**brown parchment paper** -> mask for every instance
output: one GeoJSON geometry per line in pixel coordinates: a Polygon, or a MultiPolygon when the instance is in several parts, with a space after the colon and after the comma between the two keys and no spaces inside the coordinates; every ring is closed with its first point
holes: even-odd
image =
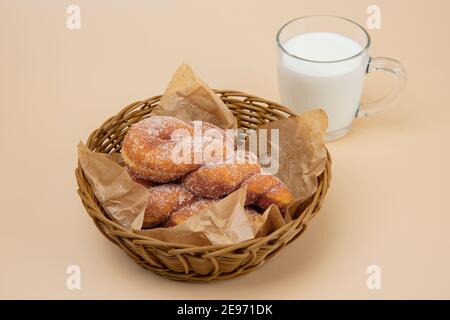
{"type": "Polygon", "coordinates": [[[237,123],[236,119],[224,103],[214,92],[214,91],[203,82],[192,69],[188,64],[182,63],[176,71],[168,85],[158,105],[152,111],[151,115],[159,115],[172,116],[186,121],[199,120],[209,122],[218,126],[224,129],[237,128],[237,123]]]}
{"type": "MultiPolygon", "coordinates": [[[[268,234],[291,220],[297,206],[312,195],[317,190],[317,178],[326,166],[326,151],[322,138],[327,126],[326,113],[318,109],[299,116],[277,121],[267,124],[261,128],[279,130],[279,146],[269,144],[268,151],[272,148],[278,148],[279,156],[279,169],[276,175],[282,180],[295,195],[296,200],[290,207],[284,219],[276,206],[272,206],[254,220],[248,218],[244,210],[246,190],[242,188],[225,197],[203,212],[172,228],[141,229],[149,192],[147,188],[133,181],[130,177],[119,154],[111,154],[107,155],[90,151],[81,142],[78,146],[78,156],[84,172],[93,189],[95,195],[111,219],[134,232],[162,241],[199,246],[215,244],[232,244],[268,234]]],[[[167,88],[159,106],[155,107],[151,115],[168,115],[185,120],[199,120],[211,122],[225,129],[236,127],[236,120],[225,105],[204,82],[203,83],[188,65],[182,64],[175,73],[167,88]]]]}
{"type": "Polygon", "coordinates": [[[119,154],[115,154],[115,157],[91,151],[81,141],[78,145],[78,158],[85,174],[91,186],[96,197],[102,205],[106,212],[114,221],[127,228],[131,228],[131,226],[136,217],[143,213],[145,209],[149,192],[147,188],[133,181],[125,168],[119,165],[115,160],[121,159],[119,154]]]}
{"type": "Polygon", "coordinates": [[[270,136],[263,142],[269,146],[262,149],[257,147],[257,153],[260,158],[270,158],[270,154],[274,152],[278,153],[279,157],[278,170],[275,174],[279,179],[285,183],[288,188],[295,196],[297,202],[301,202],[307,199],[316,191],[318,182],[317,178],[323,171],[325,167],[327,159],[326,149],[323,142],[322,137],[327,128],[327,117],[325,112],[319,109],[308,111],[298,116],[280,120],[273,121],[262,126],[255,132],[249,136],[246,142],[246,147],[249,148],[249,141],[254,140],[257,146],[261,146],[258,140],[259,134],[259,130],[265,130],[277,129],[279,133],[279,140],[274,145],[270,136]]]}

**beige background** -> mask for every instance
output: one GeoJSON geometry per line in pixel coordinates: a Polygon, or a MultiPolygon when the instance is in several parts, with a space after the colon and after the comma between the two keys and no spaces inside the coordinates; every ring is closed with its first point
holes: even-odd
{"type": "MultiPolygon", "coordinates": [[[[373,41],[371,54],[390,56],[400,59],[409,71],[410,79],[406,92],[395,109],[376,118],[357,120],[350,135],[328,146],[334,160],[332,186],[323,209],[303,237],[290,246],[276,259],[257,271],[234,280],[204,284],[177,283],[163,279],[137,266],[121,251],[102,237],[86,214],[77,195],[74,174],[77,141],[86,139],[91,131],[129,102],[161,93],[170,76],[182,60],[190,63],[207,83],[216,88],[239,89],[277,101],[274,35],[280,25],[297,16],[320,13],[342,15],[365,25],[367,6],[375,1],[344,1],[255,1],[158,0],[142,1],[10,1],[0,0],[0,103],[1,173],[0,298],[135,298],[157,299],[216,298],[376,298],[450,298],[450,249],[449,144],[450,92],[448,85],[450,46],[448,41],[450,1],[377,1],[382,10],[382,29],[370,31],[373,41]],[[82,30],[70,31],[66,28],[66,6],[72,2],[81,6],[82,30]],[[66,266],[78,264],[82,272],[82,291],[71,291],[66,288],[66,266]],[[382,268],[382,289],[373,291],[366,289],[366,267],[375,263],[382,268]]],[[[365,97],[373,97],[387,89],[387,83],[374,76],[370,79],[365,97]]]]}

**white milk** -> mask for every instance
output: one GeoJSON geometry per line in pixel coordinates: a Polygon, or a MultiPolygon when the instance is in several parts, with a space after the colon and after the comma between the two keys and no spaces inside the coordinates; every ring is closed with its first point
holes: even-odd
{"type": "Polygon", "coordinates": [[[350,125],[357,111],[360,102],[368,60],[368,54],[364,53],[348,60],[337,62],[326,62],[349,58],[359,53],[364,49],[352,39],[336,33],[315,32],[297,35],[285,42],[283,46],[287,52],[303,59],[290,56],[280,50],[278,62],[278,77],[281,99],[284,104],[299,113],[311,109],[320,107],[326,111],[329,119],[328,133],[344,129],[350,125]],[[319,62],[306,61],[302,59],[310,60],[319,62]]]}

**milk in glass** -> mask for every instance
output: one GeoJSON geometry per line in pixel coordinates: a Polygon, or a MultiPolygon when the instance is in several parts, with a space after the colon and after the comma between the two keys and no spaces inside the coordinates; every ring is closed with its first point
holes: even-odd
{"type": "Polygon", "coordinates": [[[284,51],[279,51],[278,68],[278,77],[281,99],[284,104],[299,113],[315,108],[321,108],[326,111],[329,119],[328,132],[334,132],[349,127],[357,111],[360,102],[364,79],[369,58],[359,43],[348,37],[336,33],[326,32],[311,32],[297,35],[289,39],[283,44],[284,51]]]}

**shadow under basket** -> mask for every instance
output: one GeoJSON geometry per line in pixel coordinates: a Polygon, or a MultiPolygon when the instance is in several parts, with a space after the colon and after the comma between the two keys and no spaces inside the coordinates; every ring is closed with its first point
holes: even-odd
{"type": "MultiPolygon", "coordinates": [[[[327,151],[328,159],[325,170],[318,178],[318,187],[316,193],[301,205],[297,210],[292,221],[264,237],[248,240],[234,245],[215,245],[199,247],[190,245],[164,242],[156,240],[134,233],[111,220],[101,206],[79,164],[75,171],[78,185],[78,193],[87,212],[103,235],[121,248],[137,263],[143,267],[159,275],[174,280],[201,282],[230,278],[250,272],[260,267],[268,261],[278,255],[284,247],[296,239],[305,231],[307,224],[319,211],[329,186],[331,177],[331,159],[327,151]]],[[[104,153],[120,152],[123,138],[131,125],[147,117],[160,100],[161,96],[156,96],[146,100],[134,102],[106,121],[88,137],[87,146],[92,151],[104,153]]],[[[236,91],[214,90],[231,111],[236,118],[239,127],[245,130],[256,129],[265,123],[295,115],[291,110],[279,104],[261,98],[236,91]]]]}

